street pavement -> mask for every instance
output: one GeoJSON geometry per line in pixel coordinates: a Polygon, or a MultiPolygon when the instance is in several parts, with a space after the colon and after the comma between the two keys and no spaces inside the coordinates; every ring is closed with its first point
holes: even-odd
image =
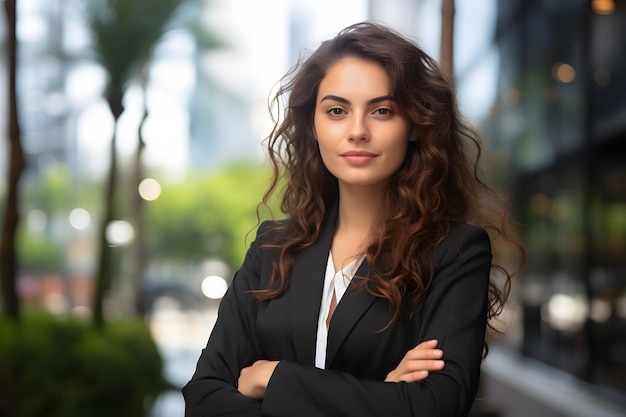
{"type": "Polygon", "coordinates": [[[597,394],[597,390],[589,384],[571,375],[535,360],[524,357],[512,348],[504,345],[494,345],[482,366],[482,377],[485,408],[496,412],[495,417],[626,417],[626,407],[597,394]]]}
{"type": "MultiPolygon", "coordinates": [[[[206,344],[209,335],[217,317],[217,305],[211,305],[201,311],[183,312],[173,308],[166,307],[154,312],[150,320],[151,331],[164,359],[164,377],[174,385],[180,388],[190,379],[195,369],[196,363],[202,349],[206,344]]],[[[155,403],[150,417],[184,417],[184,402],[180,390],[166,392],[159,397],[155,403]]]]}

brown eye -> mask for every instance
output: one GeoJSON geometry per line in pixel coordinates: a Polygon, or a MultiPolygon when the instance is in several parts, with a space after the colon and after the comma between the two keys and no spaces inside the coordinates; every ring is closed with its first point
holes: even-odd
{"type": "Polygon", "coordinates": [[[341,115],[343,114],[343,110],[340,108],[332,108],[328,110],[328,113],[331,115],[341,115]]]}

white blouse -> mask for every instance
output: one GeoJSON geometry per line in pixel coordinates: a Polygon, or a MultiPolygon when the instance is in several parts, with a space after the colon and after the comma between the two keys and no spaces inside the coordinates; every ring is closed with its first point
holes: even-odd
{"type": "Polygon", "coordinates": [[[335,272],[335,268],[332,257],[332,252],[329,253],[325,275],[321,305],[318,321],[315,360],[315,366],[321,369],[325,369],[328,330],[327,327],[327,321],[334,293],[337,306],[365,256],[360,256],[345,266],[342,270],[335,272]]]}

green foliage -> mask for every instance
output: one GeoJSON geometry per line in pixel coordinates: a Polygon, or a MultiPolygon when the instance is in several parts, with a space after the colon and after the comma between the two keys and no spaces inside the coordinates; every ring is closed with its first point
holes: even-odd
{"type": "MultiPolygon", "coordinates": [[[[187,264],[197,262],[210,257],[221,257],[234,269],[238,267],[253,236],[252,232],[257,224],[256,209],[268,184],[269,172],[267,167],[256,164],[237,163],[215,171],[208,175],[204,174],[191,177],[180,183],[164,184],[161,196],[155,201],[146,203],[146,242],[148,258],[187,264]]],[[[91,213],[93,222],[98,218],[98,209],[100,201],[100,189],[90,182],[69,179],[65,170],[59,166],[49,171],[50,175],[26,187],[24,191],[24,208],[42,210],[51,219],[60,215],[66,216],[72,207],[83,207],[91,213]]],[[[63,268],[65,245],[48,231],[38,233],[28,230],[25,222],[18,235],[18,252],[20,256],[20,269],[32,272],[62,272],[63,268]]],[[[277,203],[271,207],[276,218],[281,216],[277,203]]],[[[261,219],[270,218],[269,214],[264,211],[260,214],[261,219]]]]}
{"type": "Polygon", "coordinates": [[[60,320],[44,315],[28,315],[20,325],[0,317],[0,415],[8,417],[38,417],[43,415],[51,417],[109,417],[139,417],[146,414],[146,407],[163,391],[170,387],[162,376],[162,359],[145,324],[139,321],[111,321],[103,330],[98,331],[88,324],[74,320],[60,320]]]}
{"type": "Polygon", "coordinates": [[[26,210],[35,209],[41,210],[49,217],[56,214],[65,213],[75,207],[82,207],[92,212],[99,207],[102,191],[101,183],[83,178],[73,178],[66,164],[57,163],[49,166],[33,181],[25,184],[23,191],[23,206],[26,210]]]}
{"type": "Polygon", "coordinates": [[[121,86],[130,78],[134,65],[142,64],[141,60],[147,60],[151,50],[166,30],[167,25],[179,7],[186,0],[96,0],[90,2],[89,18],[92,30],[96,39],[96,48],[100,61],[109,74],[111,84],[121,86]]]}
{"type": "Polygon", "coordinates": [[[59,219],[66,220],[70,210],[77,207],[83,208],[90,212],[93,218],[97,218],[97,210],[100,204],[101,187],[89,180],[72,178],[65,164],[57,163],[48,166],[36,180],[25,183],[23,187],[22,218],[27,220],[30,210],[38,210],[46,215],[46,224],[45,230],[29,230],[27,222],[21,222],[17,232],[16,242],[20,269],[32,272],[59,272],[63,270],[65,258],[65,244],[59,240],[59,236],[55,236],[53,222],[59,219]]]}
{"type": "Polygon", "coordinates": [[[25,200],[28,201],[28,206],[39,209],[48,214],[58,213],[66,209],[69,187],[71,180],[67,167],[63,164],[53,164],[46,168],[44,172],[37,178],[37,181],[32,182],[29,187],[25,189],[25,200]]]}
{"type": "MultiPolygon", "coordinates": [[[[251,238],[249,234],[257,224],[257,207],[267,186],[269,175],[267,168],[258,165],[244,164],[236,164],[215,172],[208,177],[192,177],[182,183],[165,186],[160,198],[149,205],[147,212],[148,235],[147,240],[150,257],[175,261],[190,262],[197,261],[211,257],[221,257],[233,268],[239,267],[251,238]]],[[[261,220],[269,217],[268,212],[260,212],[261,220]]],[[[275,204],[272,209],[275,216],[280,214],[275,204]]]]}
{"type": "Polygon", "coordinates": [[[63,271],[65,257],[63,245],[46,235],[29,232],[25,227],[18,228],[17,247],[18,253],[23,254],[21,261],[21,269],[31,272],[36,272],[45,273],[63,271]]]}

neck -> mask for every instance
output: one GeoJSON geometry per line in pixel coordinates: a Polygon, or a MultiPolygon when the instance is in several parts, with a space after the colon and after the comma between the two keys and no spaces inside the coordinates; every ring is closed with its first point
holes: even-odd
{"type": "Polygon", "coordinates": [[[339,200],[338,215],[331,250],[336,269],[341,269],[357,256],[365,253],[372,239],[371,232],[372,226],[378,215],[385,189],[380,188],[380,192],[374,192],[373,187],[363,187],[345,186],[339,185],[339,200]]]}
{"type": "Polygon", "coordinates": [[[370,187],[340,187],[339,198],[339,206],[337,228],[350,234],[365,236],[369,235],[371,227],[379,213],[383,198],[384,190],[374,190],[370,187]]]}

